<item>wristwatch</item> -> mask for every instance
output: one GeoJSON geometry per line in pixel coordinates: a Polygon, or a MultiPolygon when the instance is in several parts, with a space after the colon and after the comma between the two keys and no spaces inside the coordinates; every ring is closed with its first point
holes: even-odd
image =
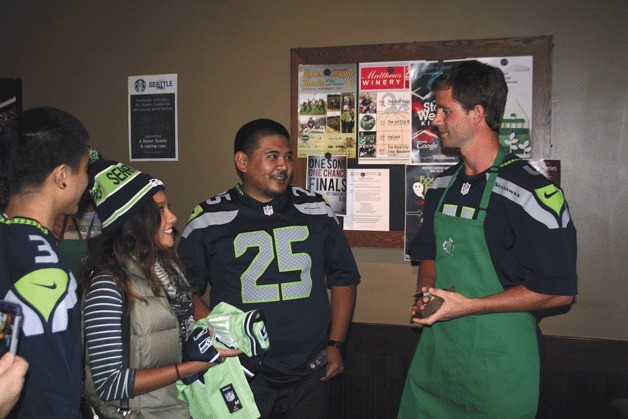
{"type": "Polygon", "coordinates": [[[333,340],[332,341],[331,339],[327,341],[327,345],[325,346],[332,346],[337,348],[342,351],[346,348],[346,343],[341,341],[333,340]]]}

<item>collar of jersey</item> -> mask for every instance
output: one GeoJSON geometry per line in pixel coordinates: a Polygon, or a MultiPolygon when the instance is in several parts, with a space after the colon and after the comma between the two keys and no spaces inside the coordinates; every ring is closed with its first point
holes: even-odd
{"type": "Polygon", "coordinates": [[[9,219],[5,219],[4,217],[0,217],[0,222],[7,224],[14,224],[29,225],[34,227],[41,231],[43,234],[48,235],[50,231],[39,223],[39,222],[35,220],[30,218],[20,217],[16,217],[9,219]]]}
{"type": "Polygon", "coordinates": [[[285,193],[278,197],[273,198],[270,202],[261,202],[253,198],[244,192],[244,191],[239,183],[236,187],[238,193],[237,195],[243,204],[254,209],[258,210],[263,213],[263,207],[270,206],[274,208],[274,209],[281,210],[285,208],[288,205],[290,192],[292,188],[290,184],[285,193]]]}
{"type": "MultiPolygon", "coordinates": [[[[458,173],[458,179],[462,182],[467,182],[473,185],[486,179],[486,175],[490,169],[490,167],[484,171],[476,175],[470,176],[465,174],[462,168],[458,173]]],[[[521,160],[522,159],[511,153],[510,153],[505,156],[503,163],[500,166],[500,168],[521,160]]]]}

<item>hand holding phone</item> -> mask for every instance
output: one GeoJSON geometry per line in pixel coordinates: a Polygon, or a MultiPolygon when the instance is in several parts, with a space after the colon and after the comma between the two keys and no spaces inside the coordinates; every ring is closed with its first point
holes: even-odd
{"type": "MultiPolygon", "coordinates": [[[[415,294],[415,305],[423,304],[422,302],[424,297],[430,297],[430,301],[425,304],[425,308],[423,310],[419,310],[411,317],[421,319],[430,316],[440,308],[444,302],[444,299],[433,295],[428,292],[421,293],[415,294]]],[[[453,286],[449,288],[448,287],[447,291],[455,292],[456,288],[453,286]]]]}
{"type": "Polygon", "coordinates": [[[4,300],[0,300],[0,356],[4,355],[7,352],[17,353],[17,349],[23,318],[22,309],[20,305],[16,303],[4,300]]]}

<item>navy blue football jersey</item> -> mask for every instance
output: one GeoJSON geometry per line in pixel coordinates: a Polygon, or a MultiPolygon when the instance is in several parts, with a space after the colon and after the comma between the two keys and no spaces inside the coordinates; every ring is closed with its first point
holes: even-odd
{"type": "Polygon", "coordinates": [[[59,257],[52,233],[32,219],[15,218],[10,220],[1,219],[0,239],[5,242],[2,258],[5,263],[3,275],[0,279],[0,298],[21,304],[24,316],[23,327],[17,353],[28,361],[29,369],[21,400],[16,407],[17,417],[31,418],[36,417],[59,418],[78,417],[82,385],[82,358],[80,306],[77,296],[77,283],[66,265],[59,257]]]}
{"type": "MultiPolygon", "coordinates": [[[[576,232],[563,191],[530,165],[512,154],[508,154],[498,172],[498,176],[490,197],[484,225],[484,231],[489,252],[496,272],[504,289],[524,284],[528,289],[542,294],[577,295],[576,252],[576,232]]],[[[487,178],[488,170],[475,176],[466,175],[463,168],[455,175],[460,163],[446,170],[433,181],[427,193],[423,226],[408,246],[413,260],[434,260],[438,243],[435,243],[433,216],[436,210],[451,216],[475,219],[487,178]],[[453,176],[456,176],[445,198],[441,208],[435,208],[453,176]]]]}
{"type": "Polygon", "coordinates": [[[348,243],[332,210],[322,196],[298,187],[290,187],[285,194],[267,203],[262,203],[251,198],[237,186],[198,205],[194,210],[179,242],[178,251],[187,270],[187,276],[193,287],[203,289],[210,282],[210,308],[223,301],[246,311],[259,308],[265,314],[270,346],[262,367],[262,373],[270,382],[291,382],[309,374],[306,368],[307,361],[324,348],[330,323],[330,309],[327,287],[353,285],[359,283],[359,273],[348,243]]]}

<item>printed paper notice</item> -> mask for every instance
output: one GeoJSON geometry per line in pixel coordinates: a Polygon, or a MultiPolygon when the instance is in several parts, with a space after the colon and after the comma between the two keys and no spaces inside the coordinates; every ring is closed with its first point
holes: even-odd
{"type": "Polygon", "coordinates": [[[417,61],[411,63],[412,113],[412,163],[437,163],[456,162],[458,158],[457,152],[453,150],[442,149],[436,131],[433,127],[433,123],[436,113],[436,96],[432,89],[432,85],[436,78],[447,70],[464,61],[474,59],[501,69],[504,74],[508,88],[508,92],[504,115],[499,133],[500,144],[511,152],[523,158],[529,158],[531,153],[530,134],[532,123],[533,56],[512,56],[510,57],[485,57],[438,61],[417,61]]]}
{"type": "Polygon", "coordinates": [[[530,141],[530,130],[533,125],[532,112],[533,68],[533,56],[514,56],[512,57],[502,57],[480,58],[479,61],[499,68],[503,71],[508,87],[507,101],[499,133],[500,144],[511,152],[523,158],[530,158],[532,147],[530,141]]]}
{"type": "Polygon", "coordinates": [[[345,214],[346,208],[346,196],[347,182],[346,178],[347,160],[347,156],[333,156],[329,154],[324,156],[318,155],[307,155],[307,161],[306,186],[308,190],[320,193],[325,197],[333,210],[337,215],[341,215],[345,214]]]}
{"type": "Polygon", "coordinates": [[[356,91],[357,77],[355,64],[331,64],[329,65],[300,65],[298,70],[299,78],[299,94],[298,113],[299,117],[298,148],[297,153],[299,158],[305,157],[309,154],[323,154],[345,155],[353,159],[356,154],[356,136],[355,121],[356,91]]]}
{"type": "Polygon", "coordinates": [[[131,161],[165,160],[178,161],[177,93],[177,74],[172,74],[159,75],[133,76],[128,77],[129,135],[129,152],[131,161]]]}
{"type": "Polygon", "coordinates": [[[410,256],[408,252],[408,245],[421,228],[424,221],[424,215],[425,197],[434,179],[448,168],[451,167],[451,164],[444,164],[440,165],[434,164],[414,164],[405,166],[405,180],[406,184],[405,191],[405,200],[406,204],[405,213],[405,222],[404,259],[409,262],[410,256]]]}
{"type": "Polygon", "coordinates": [[[389,169],[349,169],[347,175],[347,214],[344,218],[344,230],[353,230],[389,231],[389,199],[390,195],[389,190],[389,169]]]}
{"type": "Polygon", "coordinates": [[[410,62],[389,62],[387,63],[360,63],[359,72],[360,79],[358,132],[358,158],[360,164],[402,164],[410,162],[411,156],[411,103],[410,80],[410,62]]]}

